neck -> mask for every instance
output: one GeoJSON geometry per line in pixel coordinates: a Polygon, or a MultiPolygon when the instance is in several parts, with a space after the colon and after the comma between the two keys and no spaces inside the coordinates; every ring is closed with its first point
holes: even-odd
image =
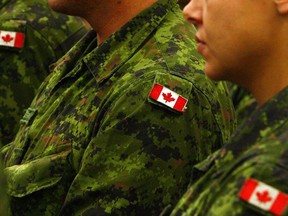
{"type": "Polygon", "coordinates": [[[260,106],[267,102],[271,98],[278,93],[288,85],[288,41],[287,37],[288,33],[288,22],[287,17],[279,16],[271,29],[271,33],[270,38],[264,46],[262,54],[258,52],[257,56],[252,57],[253,61],[250,62],[249,67],[244,67],[240,73],[244,74],[247,76],[242,76],[242,80],[238,80],[240,85],[244,86],[248,90],[249,90],[258,102],[259,106],[260,106]]]}
{"type": "MultiPolygon", "coordinates": [[[[274,73],[270,74],[270,80],[262,80],[262,82],[259,82],[250,89],[251,92],[258,102],[259,107],[260,106],[267,102],[267,101],[282,90],[287,86],[288,86],[288,78],[286,74],[284,75],[285,74],[276,73],[279,71],[275,70],[275,72],[273,69],[274,73]]],[[[286,70],[286,73],[288,73],[288,67],[286,70]]]]}
{"type": "Polygon", "coordinates": [[[105,40],[112,34],[119,29],[129,21],[143,10],[154,4],[158,0],[147,0],[143,1],[127,0],[105,0],[100,3],[97,3],[84,18],[88,21],[91,26],[97,33],[97,37],[98,45],[102,43],[105,40]]]}
{"type": "MultiPolygon", "coordinates": [[[[282,42],[281,46],[275,45],[277,51],[275,55],[270,55],[266,60],[262,60],[263,64],[259,67],[254,69],[258,71],[255,75],[250,81],[251,82],[246,84],[247,89],[251,92],[258,102],[259,105],[261,105],[268,101],[272,97],[278,93],[288,85],[288,63],[287,59],[288,55],[288,41],[286,44],[282,42]]],[[[251,75],[253,72],[251,70],[251,75]]]]}

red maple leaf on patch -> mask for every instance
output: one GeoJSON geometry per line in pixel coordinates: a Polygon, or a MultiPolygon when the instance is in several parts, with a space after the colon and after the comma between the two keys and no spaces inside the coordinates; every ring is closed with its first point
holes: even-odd
{"type": "Polygon", "coordinates": [[[2,36],[3,41],[7,43],[11,42],[13,40],[13,36],[12,38],[9,34],[4,35],[6,36],[2,36]]]}
{"type": "Polygon", "coordinates": [[[166,94],[164,93],[162,93],[162,95],[165,101],[165,103],[174,101],[176,99],[174,98],[173,98],[171,93],[170,92],[166,94]]]}
{"type": "Polygon", "coordinates": [[[268,191],[266,190],[262,192],[257,192],[256,194],[259,201],[262,203],[270,202],[272,199],[270,196],[268,191]]]}

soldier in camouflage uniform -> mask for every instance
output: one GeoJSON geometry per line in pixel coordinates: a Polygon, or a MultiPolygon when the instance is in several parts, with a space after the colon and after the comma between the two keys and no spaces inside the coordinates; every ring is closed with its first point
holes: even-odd
{"type": "Polygon", "coordinates": [[[86,31],[80,19],[58,14],[51,10],[47,4],[47,0],[0,0],[0,66],[1,70],[0,81],[0,147],[5,144],[9,143],[15,135],[19,128],[19,122],[24,113],[24,109],[28,108],[32,101],[41,83],[49,73],[49,65],[53,63],[65,54],[72,45],[83,36],[86,31]]]}
{"type": "MultiPolygon", "coordinates": [[[[175,204],[187,187],[189,182],[192,165],[207,157],[210,152],[218,148],[228,140],[234,128],[234,113],[227,89],[222,83],[215,84],[206,78],[202,70],[203,62],[196,52],[195,47],[187,46],[193,43],[193,29],[185,20],[175,0],[144,1],[140,4],[136,1],[92,1],[86,8],[99,9],[116,7],[118,11],[122,11],[120,17],[114,10],[97,13],[87,12],[101,17],[103,19],[92,18],[81,14],[95,30],[90,32],[61,59],[57,63],[51,75],[45,80],[32,104],[21,120],[21,127],[5,158],[8,187],[8,192],[11,196],[11,208],[14,215],[103,215],[107,214],[118,215],[157,215],[166,204],[175,204]],[[96,28],[99,21],[109,21],[111,13],[117,17],[117,21],[128,22],[104,40],[101,29],[96,28]],[[137,15],[126,20],[128,13],[136,11],[137,15]]],[[[74,1],[66,5],[66,11],[74,12],[67,8],[79,1],[74,1]]]]}
{"type": "Polygon", "coordinates": [[[204,0],[193,0],[184,9],[184,14],[187,19],[197,26],[198,32],[196,33],[200,48],[198,49],[207,61],[206,66],[207,74],[214,78],[230,80],[247,88],[257,100],[258,108],[249,117],[235,132],[228,143],[221,149],[208,157],[205,161],[194,166],[191,186],[176,206],[171,215],[203,215],[207,216],[218,215],[224,216],[276,215],[288,215],[288,79],[287,66],[288,46],[279,46],[279,44],[288,44],[288,1],[261,1],[216,0],[212,3],[204,0]],[[219,7],[223,16],[215,20],[215,15],[219,16],[219,7]],[[215,38],[222,38],[223,42],[219,43],[215,38]],[[219,32],[217,26],[221,26],[223,33],[219,32]],[[274,35],[272,41],[270,35],[274,35]],[[244,41],[242,35],[246,36],[244,41]],[[214,52],[216,47],[218,53],[214,52]],[[228,38],[233,38],[232,42],[228,38]]]}

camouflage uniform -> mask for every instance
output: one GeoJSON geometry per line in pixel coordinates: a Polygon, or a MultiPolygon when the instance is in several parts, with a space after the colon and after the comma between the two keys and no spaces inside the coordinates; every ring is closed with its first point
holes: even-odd
{"type": "Polygon", "coordinates": [[[12,208],[14,215],[101,215],[105,214],[122,215],[157,215],[166,204],[175,204],[187,187],[189,182],[192,165],[205,158],[212,151],[219,148],[230,136],[234,127],[234,111],[226,88],[221,83],[217,86],[206,78],[202,70],[203,62],[196,57],[196,45],[192,40],[194,34],[193,29],[184,19],[177,3],[172,0],[159,0],[151,7],[143,11],[97,47],[96,33],[92,31],[78,43],[57,63],[52,74],[42,85],[37,96],[21,121],[22,125],[10,150],[6,155],[6,159],[9,193],[12,197],[12,208]],[[149,93],[155,83],[163,85],[189,100],[185,112],[179,112],[150,98],[149,93]]]}
{"type": "Polygon", "coordinates": [[[228,82],[228,88],[229,88],[236,114],[237,118],[237,124],[240,125],[244,122],[257,107],[257,102],[255,98],[247,91],[242,87],[228,82]]]}
{"type": "MultiPolygon", "coordinates": [[[[227,215],[231,216],[235,215],[270,215],[268,212],[241,199],[239,193],[245,181],[250,178],[257,180],[273,187],[287,194],[288,192],[288,132],[288,87],[287,87],[252,114],[235,132],[229,143],[220,150],[212,155],[205,161],[195,166],[193,170],[193,179],[197,179],[188,190],[177,205],[172,214],[173,215],[203,215],[207,216],[214,215],[227,215]]],[[[288,200],[287,197],[285,204],[287,208],[288,200]]],[[[259,198],[257,204],[262,204],[259,198]]]]}
{"type": "Polygon", "coordinates": [[[23,0],[19,1],[13,0],[0,0],[0,66],[1,70],[0,81],[0,147],[10,142],[15,135],[19,128],[19,121],[23,115],[25,110],[31,103],[41,83],[49,72],[49,65],[57,60],[65,54],[68,50],[86,31],[80,19],[70,17],[53,12],[48,7],[47,0],[23,0]],[[16,37],[10,36],[10,32],[25,33],[24,46],[19,48],[12,46],[7,46],[9,41],[16,37]]]}
{"type": "Polygon", "coordinates": [[[3,166],[1,159],[0,162],[0,214],[1,216],[5,216],[9,215],[10,211],[9,213],[8,197],[6,191],[6,180],[3,173],[3,166]]]}

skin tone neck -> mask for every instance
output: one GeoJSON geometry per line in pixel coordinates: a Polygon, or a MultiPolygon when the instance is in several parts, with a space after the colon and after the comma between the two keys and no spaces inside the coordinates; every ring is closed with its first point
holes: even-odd
{"type": "Polygon", "coordinates": [[[274,37],[270,39],[274,41],[274,48],[270,54],[262,54],[267,56],[266,60],[262,58],[262,64],[255,65],[254,71],[250,71],[252,75],[254,72],[255,76],[249,77],[252,79],[245,79],[241,84],[251,92],[258,102],[259,106],[262,105],[288,85],[288,63],[287,59],[288,55],[288,42],[287,38],[288,32],[288,15],[282,17],[280,17],[279,20],[283,19],[283,22],[280,21],[277,30],[274,37]],[[259,71],[256,74],[255,71],[259,71]]]}
{"type": "Polygon", "coordinates": [[[260,106],[262,105],[288,85],[288,75],[287,77],[288,69],[288,65],[286,66],[281,66],[273,68],[271,68],[270,74],[264,74],[258,81],[253,84],[249,85],[249,83],[246,85],[248,90],[249,90],[256,99],[258,101],[258,105],[260,106]]]}
{"type": "Polygon", "coordinates": [[[112,34],[124,25],[135,16],[145,9],[149,7],[158,0],[146,0],[142,1],[128,0],[102,0],[94,7],[90,8],[89,13],[85,14],[85,18],[93,29],[97,32],[97,37],[98,45],[100,44],[112,34]]]}

